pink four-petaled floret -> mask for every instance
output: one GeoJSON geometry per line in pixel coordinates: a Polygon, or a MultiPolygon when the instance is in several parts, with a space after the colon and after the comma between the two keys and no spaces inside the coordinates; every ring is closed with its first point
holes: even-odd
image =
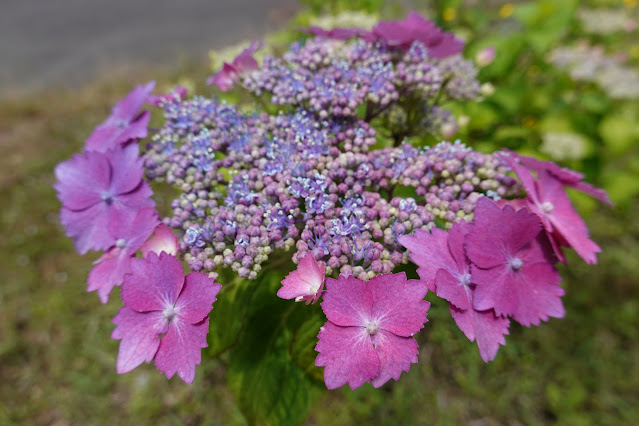
{"type": "Polygon", "coordinates": [[[476,284],[473,306],[479,310],[494,309],[497,314],[511,316],[524,326],[537,325],[551,317],[564,317],[564,309],[560,298],[564,295],[564,289],[558,285],[560,277],[554,265],[555,259],[538,217],[525,208],[517,210],[508,205],[501,208],[486,196],[477,201],[473,225],[465,240],[467,256],[473,264],[471,268],[472,281],[476,284]]]}
{"type": "Polygon", "coordinates": [[[412,336],[423,327],[430,304],[423,300],[428,290],[424,282],[416,280],[407,280],[404,273],[374,276],[368,283],[351,276],[340,276],[338,280],[327,279],[326,288],[321,305],[328,320],[320,330],[315,350],[319,352],[314,365],[325,367],[324,372],[325,384],[331,390],[348,383],[353,390],[370,380],[375,387],[380,387],[391,378],[398,380],[403,371],[408,371],[411,363],[417,363],[418,345],[412,336]]]}
{"type": "Polygon", "coordinates": [[[125,276],[121,294],[124,305],[112,321],[117,325],[112,334],[112,338],[121,340],[117,362],[117,372],[121,374],[131,371],[143,362],[155,361],[156,367],[170,378],[176,373],[185,383],[193,383],[196,365],[201,364],[201,348],[207,347],[206,337],[209,330],[209,313],[221,287],[205,274],[193,272],[184,277],[181,261],[163,251],[159,256],[151,251],[145,259],[132,259],[131,273],[125,276]]]}
{"type": "Polygon", "coordinates": [[[73,238],[78,252],[84,255],[87,251],[108,249],[115,245],[117,238],[113,237],[113,233],[118,233],[118,226],[124,228],[126,223],[131,222],[142,208],[155,206],[154,201],[150,199],[152,192],[148,184],[142,180],[143,170],[142,160],[138,155],[138,146],[133,144],[125,147],[119,146],[105,152],[88,151],[83,154],[76,154],[72,159],[58,165],[54,171],[58,181],[54,186],[62,203],[61,222],[65,227],[67,235],[73,238]],[[113,232],[108,232],[110,225],[113,232]]]}
{"type": "Polygon", "coordinates": [[[493,309],[478,310],[473,307],[475,288],[471,273],[471,265],[464,251],[464,239],[471,225],[463,221],[454,224],[448,233],[435,227],[430,233],[419,229],[414,235],[407,235],[400,237],[399,241],[405,248],[409,249],[411,260],[418,265],[418,272],[421,278],[430,284],[438,296],[450,302],[449,309],[457,325],[470,341],[476,341],[478,346],[481,358],[486,362],[493,360],[498,352],[500,345],[505,345],[504,335],[508,335],[509,319],[496,315],[493,309]]]}

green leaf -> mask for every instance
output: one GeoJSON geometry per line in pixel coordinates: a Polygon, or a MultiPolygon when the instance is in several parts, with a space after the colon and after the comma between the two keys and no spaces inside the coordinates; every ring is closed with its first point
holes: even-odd
{"type": "MultiPolygon", "coordinates": [[[[230,352],[230,367],[228,371],[229,386],[249,424],[282,425],[294,425],[302,423],[306,419],[313,402],[320,392],[321,387],[299,365],[294,362],[290,352],[296,332],[304,323],[313,311],[313,307],[287,300],[280,299],[275,295],[284,273],[274,270],[257,283],[257,288],[251,303],[250,315],[245,330],[238,343],[230,352]]],[[[299,348],[295,353],[305,352],[299,348]]]]}
{"type": "MultiPolygon", "coordinates": [[[[220,282],[228,282],[228,284],[224,284],[214,305],[211,318],[208,339],[208,351],[211,357],[216,356],[225,351],[232,346],[238,341],[246,322],[248,309],[250,305],[252,296],[258,283],[237,277],[226,280],[221,279],[220,282]]],[[[226,274],[222,273],[223,278],[226,274]]],[[[227,270],[223,272],[231,272],[227,270]]]]}
{"type": "Polygon", "coordinates": [[[317,353],[314,349],[317,343],[319,330],[326,321],[325,317],[318,307],[308,317],[296,331],[289,350],[293,362],[311,377],[321,382],[323,379],[323,370],[315,366],[315,360],[317,353]]]}

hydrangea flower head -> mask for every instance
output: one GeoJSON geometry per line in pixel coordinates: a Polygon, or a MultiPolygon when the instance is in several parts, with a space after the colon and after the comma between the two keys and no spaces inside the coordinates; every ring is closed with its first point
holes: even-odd
{"type": "Polygon", "coordinates": [[[227,91],[231,89],[240,76],[246,72],[254,70],[258,68],[258,64],[253,55],[262,47],[262,43],[258,43],[257,41],[253,41],[249,47],[245,49],[229,64],[225,62],[222,69],[212,76],[207,79],[207,84],[215,84],[223,91],[227,91]]]}
{"type": "Polygon", "coordinates": [[[87,291],[97,291],[102,303],[107,303],[111,290],[117,285],[121,285],[125,274],[130,272],[132,260],[138,250],[154,231],[158,222],[157,214],[153,208],[145,208],[140,210],[133,221],[124,223],[109,223],[109,232],[116,240],[116,244],[95,262],[96,265],[89,274],[87,291]]]}
{"type": "Polygon", "coordinates": [[[142,180],[143,171],[142,159],[138,157],[138,145],[129,145],[125,147],[118,146],[104,153],[92,151],[74,155],[72,159],[58,165],[55,170],[57,181],[54,186],[63,205],[61,212],[61,223],[65,226],[67,235],[73,238],[78,252],[84,255],[89,249],[97,250],[108,249],[115,245],[116,240],[108,230],[111,223],[123,226],[134,219],[140,209],[147,207],[152,207],[156,204],[150,199],[152,192],[148,184],[142,180]]]}
{"type": "Polygon", "coordinates": [[[152,252],[145,258],[132,260],[132,272],[125,277],[121,294],[124,305],[112,321],[117,325],[112,334],[112,338],[121,340],[117,363],[117,372],[121,374],[131,371],[143,362],[149,362],[154,359],[157,368],[169,378],[176,374],[187,383],[193,383],[195,372],[195,366],[201,362],[201,348],[207,347],[206,337],[209,330],[209,314],[221,287],[205,274],[193,272],[184,277],[181,262],[175,257],[162,252],[159,256],[152,252]]]}
{"type": "Polygon", "coordinates": [[[307,253],[299,262],[297,269],[289,274],[282,282],[282,286],[277,293],[278,297],[285,299],[295,299],[296,302],[305,300],[307,304],[316,302],[322,293],[325,275],[325,266],[324,262],[318,263],[311,253],[307,253]]]}
{"type": "Polygon", "coordinates": [[[315,349],[319,354],[314,365],[325,367],[324,374],[326,386],[331,390],[348,383],[353,390],[370,380],[375,387],[380,387],[391,378],[398,380],[403,371],[408,371],[411,363],[416,363],[418,350],[416,341],[412,336],[420,330],[426,321],[426,314],[430,306],[429,302],[423,300],[427,292],[427,286],[423,281],[407,280],[404,273],[375,276],[368,282],[349,276],[340,276],[338,280],[327,278],[326,289],[321,306],[328,319],[318,335],[319,341],[315,349]]]}
{"type": "Polygon", "coordinates": [[[177,238],[171,229],[165,224],[161,223],[156,227],[152,237],[143,244],[140,248],[144,257],[146,257],[149,253],[153,252],[158,255],[162,252],[175,256],[178,254],[178,243],[177,238]]]}
{"type": "Polygon", "coordinates": [[[524,207],[517,211],[508,205],[502,208],[486,197],[482,197],[476,204],[474,224],[465,239],[468,258],[473,264],[471,269],[472,281],[477,284],[475,291],[473,305],[475,309],[484,310],[493,308],[498,315],[509,315],[524,326],[537,325],[551,317],[560,318],[564,316],[564,309],[560,298],[565,292],[558,284],[560,280],[559,274],[553,265],[554,257],[546,236],[542,231],[540,219],[524,207]]]}
{"type": "Polygon", "coordinates": [[[540,218],[555,252],[560,260],[565,261],[559,245],[571,247],[588,263],[593,264],[597,262],[596,254],[601,252],[601,248],[589,238],[587,227],[572,205],[563,187],[562,181],[548,169],[541,169],[538,173],[536,181],[528,169],[518,164],[512,157],[504,156],[511,168],[518,177],[527,194],[527,207],[540,218]]]}
{"type": "Polygon", "coordinates": [[[113,107],[112,112],[105,122],[98,126],[96,128],[86,141],[86,149],[94,151],[104,152],[128,141],[143,138],[147,136],[148,132],[147,128],[150,120],[150,113],[147,111],[140,113],[140,110],[153,90],[155,83],[153,80],[145,85],[139,85],[124,98],[113,107]]]}
{"type": "Polygon", "coordinates": [[[432,22],[424,18],[416,12],[411,12],[406,19],[399,21],[381,21],[373,28],[372,33],[377,37],[391,46],[396,46],[408,50],[415,41],[422,42],[428,49],[428,54],[435,58],[442,59],[461,52],[465,43],[456,37],[451,33],[444,32],[432,22]]]}
{"type": "Polygon", "coordinates": [[[497,353],[500,345],[505,345],[504,335],[508,334],[509,321],[506,317],[497,316],[493,309],[483,310],[478,310],[473,307],[475,288],[471,273],[471,265],[464,251],[464,239],[471,225],[463,221],[453,225],[448,233],[435,227],[431,233],[424,231],[417,232],[413,235],[406,235],[400,238],[400,243],[409,249],[411,260],[418,265],[418,272],[421,279],[430,283],[437,296],[450,302],[449,309],[457,325],[471,342],[476,341],[478,346],[481,358],[486,362],[493,360],[497,353]]]}

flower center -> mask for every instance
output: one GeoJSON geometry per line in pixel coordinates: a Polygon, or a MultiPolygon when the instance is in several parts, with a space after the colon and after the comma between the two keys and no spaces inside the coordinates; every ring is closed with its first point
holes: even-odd
{"type": "Polygon", "coordinates": [[[119,119],[116,123],[117,127],[121,128],[125,128],[127,124],[125,120],[119,119]]]}
{"type": "Polygon", "coordinates": [[[115,246],[121,249],[125,247],[126,247],[127,241],[125,239],[121,238],[117,240],[115,246]]]}
{"type": "Polygon", "coordinates": [[[101,199],[108,205],[111,205],[113,201],[113,195],[109,193],[104,193],[101,195],[101,199]]]}
{"type": "Polygon", "coordinates": [[[376,334],[379,329],[378,325],[376,323],[372,322],[369,322],[366,327],[366,332],[367,330],[368,334],[372,336],[372,335],[376,334]]]}
{"type": "Polygon", "coordinates": [[[461,283],[466,286],[470,285],[471,281],[471,275],[468,273],[467,273],[462,276],[461,283]]]}
{"type": "Polygon", "coordinates": [[[554,206],[551,202],[545,201],[547,202],[542,203],[541,208],[544,213],[550,213],[554,210],[554,206]]]}
{"type": "Polygon", "coordinates": [[[512,258],[509,262],[510,267],[515,271],[519,271],[523,265],[523,263],[521,259],[517,258],[512,258]]]}
{"type": "Polygon", "coordinates": [[[162,313],[162,314],[169,322],[176,316],[178,312],[176,311],[174,306],[168,306],[162,313]]]}

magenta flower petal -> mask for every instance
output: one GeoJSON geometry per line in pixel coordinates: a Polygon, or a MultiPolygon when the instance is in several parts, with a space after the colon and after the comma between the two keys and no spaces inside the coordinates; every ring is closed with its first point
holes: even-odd
{"type": "Polygon", "coordinates": [[[477,202],[474,215],[474,226],[466,238],[468,256],[474,264],[482,268],[491,268],[508,261],[504,257],[505,253],[515,253],[537,236],[541,230],[541,224],[537,216],[526,209],[516,211],[508,205],[502,209],[494,202],[486,197],[482,197],[477,202]]]}
{"type": "Polygon", "coordinates": [[[159,256],[151,252],[145,259],[132,259],[131,268],[132,273],[125,277],[121,293],[122,299],[126,306],[137,311],[142,312],[157,310],[162,311],[167,308],[167,303],[172,305],[176,302],[184,284],[184,278],[182,265],[178,259],[163,252],[159,256]]]}
{"type": "Polygon", "coordinates": [[[201,363],[201,349],[207,347],[207,342],[206,337],[209,330],[209,320],[208,318],[197,324],[191,324],[178,315],[170,322],[167,333],[161,338],[159,347],[155,356],[155,362],[157,369],[163,372],[170,379],[175,373],[185,382],[189,384],[193,383],[195,375],[195,367],[201,363]]]}
{"type": "Polygon", "coordinates": [[[419,229],[412,235],[406,235],[399,237],[398,242],[410,251],[410,260],[417,265],[419,277],[428,284],[431,291],[435,290],[434,283],[436,274],[439,269],[444,268],[454,262],[448,248],[448,233],[438,228],[433,228],[431,233],[419,229]]]}
{"type": "Polygon", "coordinates": [[[508,330],[510,323],[506,317],[497,316],[493,310],[478,311],[472,308],[465,310],[459,309],[450,303],[450,311],[456,323],[461,330],[471,342],[476,341],[479,349],[480,356],[485,363],[491,361],[495,358],[500,346],[506,344],[504,336],[509,334],[508,330]]]}
{"type": "Polygon", "coordinates": [[[528,266],[523,266],[519,272],[514,273],[504,269],[496,270],[486,270],[472,266],[472,273],[473,279],[477,284],[474,300],[474,306],[478,311],[493,308],[498,315],[510,315],[518,322],[524,326],[539,325],[540,321],[547,321],[549,317],[562,318],[565,312],[560,298],[565,293],[562,287],[556,285],[561,279],[552,265],[539,263],[528,266]]]}
{"type": "Polygon", "coordinates": [[[374,300],[371,288],[367,283],[352,276],[339,276],[338,281],[327,277],[326,282],[326,291],[323,296],[323,300],[321,306],[328,320],[339,326],[365,326],[368,319],[371,318],[374,300]]]}
{"type": "Polygon", "coordinates": [[[212,76],[207,79],[207,85],[215,84],[217,87],[223,91],[227,91],[231,89],[234,85],[238,75],[237,69],[228,63],[224,63],[222,69],[212,76]]]}
{"type": "Polygon", "coordinates": [[[64,206],[71,210],[83,210],[102,201],[100,193],[94,188],[108,188],[110,184],[111,167],[107,158],[101,155],[89,152],[84,155],[75,154],[72,159],[59,164],[55,167],[55,173],[57,181],[54,187],[58,193],[58,197],[64,206]],[[86,181],[89,176],[92,181],[92,185],[87,185],[86,181]]]}
{"type": "Polygon", "coordinates": [[[584,175],[571,169],[563,168],[552,162],[544,161],[531,157],[521,155],[509,150],[504,150],[514,159],[529,170],[534,172],[539,175],[544,171],[548,172],[562,183],[563,186],[567,186],[592,196],[607,204],[613,205],[605,191],[583,181],[584,175]]]}
{"type": "Polygon", "coordinates": [[[450,33],[445,33],[432,22],[424,18],[416,12],[411,12],[405,20],[399,21],[381,21],[372,29],[372,34],[390,46],[396,46],[406,50],[416,41],[422,42],[428,49],[429,55],[435,58],[440,59],[459,53],[463,50],[464,42],[450,33]]]}
{"type": "Polygon", "coordinates": [[[446,300],[461,310],[472,308],[472,304],[469,300],[467,293],[467,287],[470,283],[470,277],[467,283],[462,282],[463,276],[461,279],[454,276],[446,269],[440,269],[436,276],[436,292],[437,296],[446,300]]]}
{"type": "Polygon", "coordinates": [[[422,329],[426,320],[426,314],[430,306],[429,302],[423,300],[428,290],[426,283],[418,280],[411,280],[407,281],[405,273],[379,275],[373,278],[365,285],[371,289],[373,299],[372,320],[379,328],[399,336],[410,337],[422,329]]]}
{"type": "Polygon", "coordinates": [[[188,322],[192,324],[196,324],[202,321],[212,311],[212,305],[216,300],[216,296],[222,287],[219,283],[214,283],[206,274],[202,273],[190,272],[185,278],[184,285],[175,305],[175,311],[188,322]]]}
{"type": "Polygon", "coordinates": [[[137,312],[126,307],[122,307],[113,319],[113,323],[117,325],[111,336],[114,339],[121,339],[116,369],[119,374],[123,374],[132,370],[138,366],[143,362],[150,362],[156,354],[160,343],[159,335],[166,333],[168,329],[168,322],[161,312],[153,312],[143,313],[137,312]]]}
{"type": "Polygon", "coordinates": [[[165,224],[161,223],[156,228],[153,236],[140,247],[140,248],[145,258],[151,251],[158,255],[162,252],[175,256],[178,251],[178,242],[174,232],[165,224]]]}
{"type": "Polygon", "coordinates": [[[380,361],[380,370],[378,375],[372,379],[372,383],[375,388],[380,387],[392,378],[397,381],[403,371],[409,372],[411,363],[417,363],[418,345],[414,338],[398,336],[390,332],[380,329],[377,333],[373,335],[373,343],[380,361]]]}
{"type": "Polygon", "coordinates": [[[589,264],[597,263],[596,253],[602,252],[600,248],[594,241],[589,239],[587,227],[575,210],[562,187],[560,182],[552,177],[548,172],[543,172],[539,175],[538,182],[538,202],[535,206],[531,206],[536,213],[540,215],[544,215],[552,225],[552,229],[560,234],[563,239],[589,264]]]}
{"type": "Polygon", "coordinates": [[[324,373],[325,383],[328,389],[336,389],[347,383],[353,390],[380,374],[380,360],[374,348],[370,336],[364,327],[340,327],[329,321],[320,329],[318,336],[319,340],[315,348],[319,353],[316,359],[315,366],[325,366],[324,373]]]}
{"type": "Polygon", "coordinates": [[[311,253],[309,252],[299,261],[298,268],[287,275],[282,282],[282,287],[277,291],[277,296],[284,299],[295,299],[296,302],[304,300],[315,303],[321,294],[325,276],[325,264],[317,262],[311,253]]]}

